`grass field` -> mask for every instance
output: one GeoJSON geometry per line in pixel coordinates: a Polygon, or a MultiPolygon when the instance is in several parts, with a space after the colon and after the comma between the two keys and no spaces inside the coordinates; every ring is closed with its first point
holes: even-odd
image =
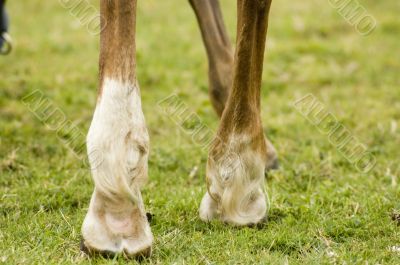
{"type": "MultiPolygon", "coordinates": [[[[379,24],[368,36],[361,36],[353,25],[349,24],[328,1],[273,1],[262,91],[262,114],[265,131],[279,152],[281,168],[268,176],[266,186],[271,204],[268,223],[260,228],[234,228],[215,222],[206,225],[198,219],[198,205],[206,189],[204,179],[207,152],[191,140],[190,136],[157,107],[156,103],[174,93],[212,130],[216,130],[218,122],[208,99],[207,61],[195,18],[186,0],[160,1],[139,1],[138,22],[138,74],[142,90],[142,101],[151,139],[151,152],[149,164],[149,180],[143,192],[147,210],[155,215],[151,227],[155,237],[153,256],[143,263],[161,264],[400,264],[400,221],[393,220],[400,212],[399,163],[400,131],[400,3],[395,0],[376,1],[364,0],[360,2],[379,24]],[[376,157],[376,164],[370,172],[362,173],[341,154],[326,134],[322,133],[293,107],[293,102],[311,93],[376,157]]],[[[0,264],[127,264],[123,257],[107,260],[100,258],[90,259],[79,252],[80,227],[86,212],[93,187],[89,170],[82,161],[84,156],[75,154],[65,143],[71,136],[67,129],[57,132],[39,119],[22,101],[32,91],[40,91],[85,136],[95,106],[97,83],[98,37],[89,34],[85,26],[57,1],[30,0],[26,1],[7,1],[12,18],[12,34],[16,42],[15,51],[0,60],[0,264]]],[[[235,28],[235,5],[232,0],[222,0],[226,22],[232,34],[235,28]]],[[[90,1],[97,7],[98,1],[90,1]]]]}

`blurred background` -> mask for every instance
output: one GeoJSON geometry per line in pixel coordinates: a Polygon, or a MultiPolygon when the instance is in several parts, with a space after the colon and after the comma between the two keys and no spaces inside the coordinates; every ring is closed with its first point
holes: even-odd
{"type": "MultiPolygon", "coordinates": [[[[155,215],[152,227],[156,242],[153,256],[144,262],[164,264],[212,264],[364,263],[396,264],[400,257],[400,240],[398,226],[400,222],[399,180],[400,64],[400,2],[395,0],[375,1],[370,0],[346,1],[320,0],[299,1],[281,0],[272,3],[263,78],[262,97],[262,114],[265,131],[278,151],[282,167],[268,176],[266,186],[271,204],[268,225],[259,229],[253,228],[237,229],[217,223],[203,224],[197,216],[198,204],[206,189],[204,179],[207,150],[192,140],[191,135],[157,106],[158,102],[174,93],[214,132],[219,123],[208,98],[207,60],[194,14],[186,0],[159,1],[153,0],[139,1],[137,29],[138,76],[141,88],[143,107],[151,139],[149,181],[143,192],[147,209],[155,215]],[[293,102],[311,93],[376,159],[376,165],[366,173],[360,172],[317,127],[293,107],[293,102]]],[[[89,260],[79,252],[80,226],[87,209],[93,186],[85,158],[84,141],[95,106],[97,91],[99,38],[95,33],[96,20],[89,19],[99,11],[98,1],[31,1],[7,1],[7,8],[11,19],[10,32],[14,41],[13,53],[0,57],[0,261],[6,264],[77,263],[122,263],[123,259],[108,261],[101,259],[89,260]],[[32,95],[46,101],[52,109],[61,112],[68,126],[56,127],[32,108],[32,95]],[[89,17],[70,7],[74,3],[89,7],[89,17]]],[[[221,0],[225,19],[233,43],[236,23],[236,2],[231,0],[221,0]]]]}

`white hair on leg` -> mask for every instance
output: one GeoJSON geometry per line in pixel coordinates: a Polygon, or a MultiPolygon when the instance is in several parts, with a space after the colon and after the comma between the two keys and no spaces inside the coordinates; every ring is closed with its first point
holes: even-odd
{"type": "Polygon", "coordinates": [[[82,226],[82,232],[85,246],[94,251],[110,251],[114,253],[124,252],[127,254],[150,253],[153,239],[141,196],[140,189],[147,176],[147,167],[149,148],[149,138],[141,105],[140,92],[138,84],[129,84],[106,78],[103,83],[103,92],[98,101],[94,115],[87,138],[87,147],[95,188],[90,203],[89,209],[82,226]]]}
{"type": "Polygon", "coordinates": [[[215,161],[212,158],[208,160],[207,169],[207,175],[210,181],[209,190],[203,200],[200,209],[201,219],[207,220],[205,213],[217,212],[220,220],[237,225],[245,225],[258,223],[265,217],[267,208],[264,186],[265,160],[256,152],[251,149],[250,138],[243,136],[236,136],[231,138],[227,146],[227,150],[222,150],[223,153],[222,158],[215,161]],[[209,197],[213,198],[216,203],[212,204],[210,202],[209,197]]]}
{"type": "Polygon", "coordinates": [[[149,144],[149,139],[141,106],[139,86],[135,85],[126,84],[110,79],[105,79],[103,86],[103,93],[97,105],[87,138],[87,145],[89,158],[92,168],[92,175],[95,183],[96,189],[107,197],[112,198],[116,196],[129,198],[133,202],[138,202],[137,191],[143,180],[147,177],[147,164],[149,144]]]}

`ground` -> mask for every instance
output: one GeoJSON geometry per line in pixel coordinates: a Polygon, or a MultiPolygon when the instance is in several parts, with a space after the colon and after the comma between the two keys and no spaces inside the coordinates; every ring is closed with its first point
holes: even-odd
{"type": "MultiPolygon", "coordinates": [[[[137,46],[138,50],[138,76],[141,84],[143,105],[151,139],[151,152],[149,164],[149,180],[143,192],[147,210],[154,215],[151,226],[155,239],[153,255],[144,264],[395,264],[400,264],[400,199],[399,186],[400,102],[399,3],[395,0],[378,1],[364,0],[359,2],[379,24],[370,34],[363,36],[340,13],[332,1],[273,1],[262,88],[262,115],[265,132],[278,150],[281,166],[265,179],[270,202],[268,223],[261,227],[239,229],[214,222],[207,224],[198,219],[198,206],[206,188],[204,179],[207,152],[203,145],[193,141],[189,126],[165,111],[158,102],[174,94],[213,132],[219,124],[208,99],[207,62],[194,16],[186,0],[164,1],[139,1],[137,46]],[[354,163],[341,154],[337,145],[294,106],[294,102],[310,94],[360,142],[377,162],[369,172],[360,172],[354,163]]],[[[98,36],[89,33],[84,21],[60,1],[7,1],[12,20],[12,34],[15,40],[15,52],[0,60],[0,264],[126,264],[123,256],[110,260],[86,257],[79,252],[80,228],[87,209],[93,186],[83,149],[78,150],[76,142],[83,143],[95,107],[97,83],[98,36]],[[69,121],[68,126],[50,122],[30,103],[40,93],[51,107],[45,111],[59,110],[59,119],[69,121]]],[[[235,4],[230,0],[223,0],[222,5],[232,39],[235,27],[235,4]]],[[[90,1],[97,10],[99,1],[90,1]]]]}

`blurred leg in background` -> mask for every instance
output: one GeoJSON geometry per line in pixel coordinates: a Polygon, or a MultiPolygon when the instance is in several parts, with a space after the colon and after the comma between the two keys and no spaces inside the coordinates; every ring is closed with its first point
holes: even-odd
{"type": "Polygon", "coordinates": [[[8,33],[9,22],[7,13],[5,8],[5,4],[6,0],[0,0],[0,54],[7,54],[11,52],[12,47],[11,43],[11,39],[8,33]]]}

